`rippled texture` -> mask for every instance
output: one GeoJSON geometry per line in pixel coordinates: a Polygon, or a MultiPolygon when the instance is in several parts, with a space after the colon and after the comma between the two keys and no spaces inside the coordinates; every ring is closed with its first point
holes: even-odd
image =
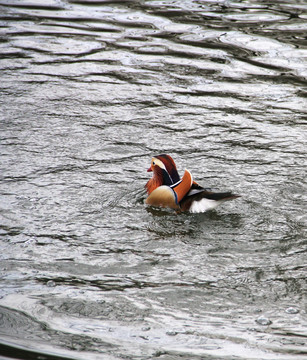
{"type": "Polygon", "coordinates": [[[306,222],[306,108],[307,5],[305,1],[190,1],[0,0],[0,104],[1,108],[0,235],[1,282],[0,287],[0,356],[39,359],[71,358],[86,359],[294,359],[306,359],[306,222]],[[144,186],[151,157],[163,152],[173,155],[181,174],[187,167],[202,186],[241,193],[242,197],[205,214],[177,214],[172,211],[146,207],[144,186]]]}

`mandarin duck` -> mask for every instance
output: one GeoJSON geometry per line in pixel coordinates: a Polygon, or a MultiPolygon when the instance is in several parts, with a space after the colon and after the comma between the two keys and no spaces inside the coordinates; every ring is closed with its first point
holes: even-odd
{"type": "Polygon", "coordinates": [[[167,207],[182,211],[188,211],[192,213],[199,213],[216,208],[222,202],[240,197],[240,195],[233,194],[232,192],[213,192],[200,186],[200,185],[193,180],[191,173],[186,169],[183,176],[184,177],[180,178],[174,161],[170,155],[162,154],[152,158],[151,165],[147,171],[149,172],[153,171],[153,176],[145,185],[148,195],[147,199],[145,201],[146,204],[154,206],[167,207]]]}

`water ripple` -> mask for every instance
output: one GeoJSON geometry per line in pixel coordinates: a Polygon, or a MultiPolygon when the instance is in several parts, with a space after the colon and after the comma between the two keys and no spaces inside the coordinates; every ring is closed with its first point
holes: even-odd
{"type": "Polygon", "coordinates": [[[194,359],[204,358],[299,359],[306,355],[305,344],[306,335],[304,302],[306,263],[306,186],[305,182],[306,152],[306,6],[304,2],[287,0],[281,3],[221,1],[110,1],[80,0],[16,1],[0,0],[1,97],[0,256],[1,260],[0,323],[1,356],[96,359],[147,359],[151,358],[194,359]],[[152,156],[165,152],[174,156],[180,175],[187,167],[202,186],[218,190],[233,190],[243,197],[204,214],[178,214],[169,209],[146,207],[144,186],[151,175],[146,172],[152,156]]]}

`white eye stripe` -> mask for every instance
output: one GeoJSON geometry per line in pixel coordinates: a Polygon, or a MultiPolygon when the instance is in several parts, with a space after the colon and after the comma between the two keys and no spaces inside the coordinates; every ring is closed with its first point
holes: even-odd
{"type": "Polygon", "coordinates": [[[168,171],[166,168],[165,164],[160,160],[156,158],[153,158],[152,160],[152,164],[153,166],[157,166],[163,170],[164,170],[167,175],[169,178],[171,184],[173,184],[173,180],[168,171]]]}
{"type": "Polygon", "coordinates": [[[154,160],[152,160],[152,165],[154,166],[158,166],[162,169],[166,170],[166,168],[162,161],[158,159],[154,158],[154,160]]]}

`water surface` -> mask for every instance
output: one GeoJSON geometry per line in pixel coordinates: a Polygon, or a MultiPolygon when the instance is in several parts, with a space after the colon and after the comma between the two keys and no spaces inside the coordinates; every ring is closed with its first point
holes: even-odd
{"type": "Polygon", "coordinates": [[[39,359],[69,358],[75,359],[305,359],[307,354],[306,287],[306,119],[306,54],[307,6],[305,1],[128,1],[0,0],[0,106],[1,110],[0,235],[1,282],[0,287],[0,354],[2,358],[39,359]],[[172,211],[146,207],[144,186],[149,176],[147,172],[151,157],[161,153],[171,153],[181,174],[187,167],[199,183],[217,190],[232,190],[243,197],[204,214],[177,214],[172,211]]]}

